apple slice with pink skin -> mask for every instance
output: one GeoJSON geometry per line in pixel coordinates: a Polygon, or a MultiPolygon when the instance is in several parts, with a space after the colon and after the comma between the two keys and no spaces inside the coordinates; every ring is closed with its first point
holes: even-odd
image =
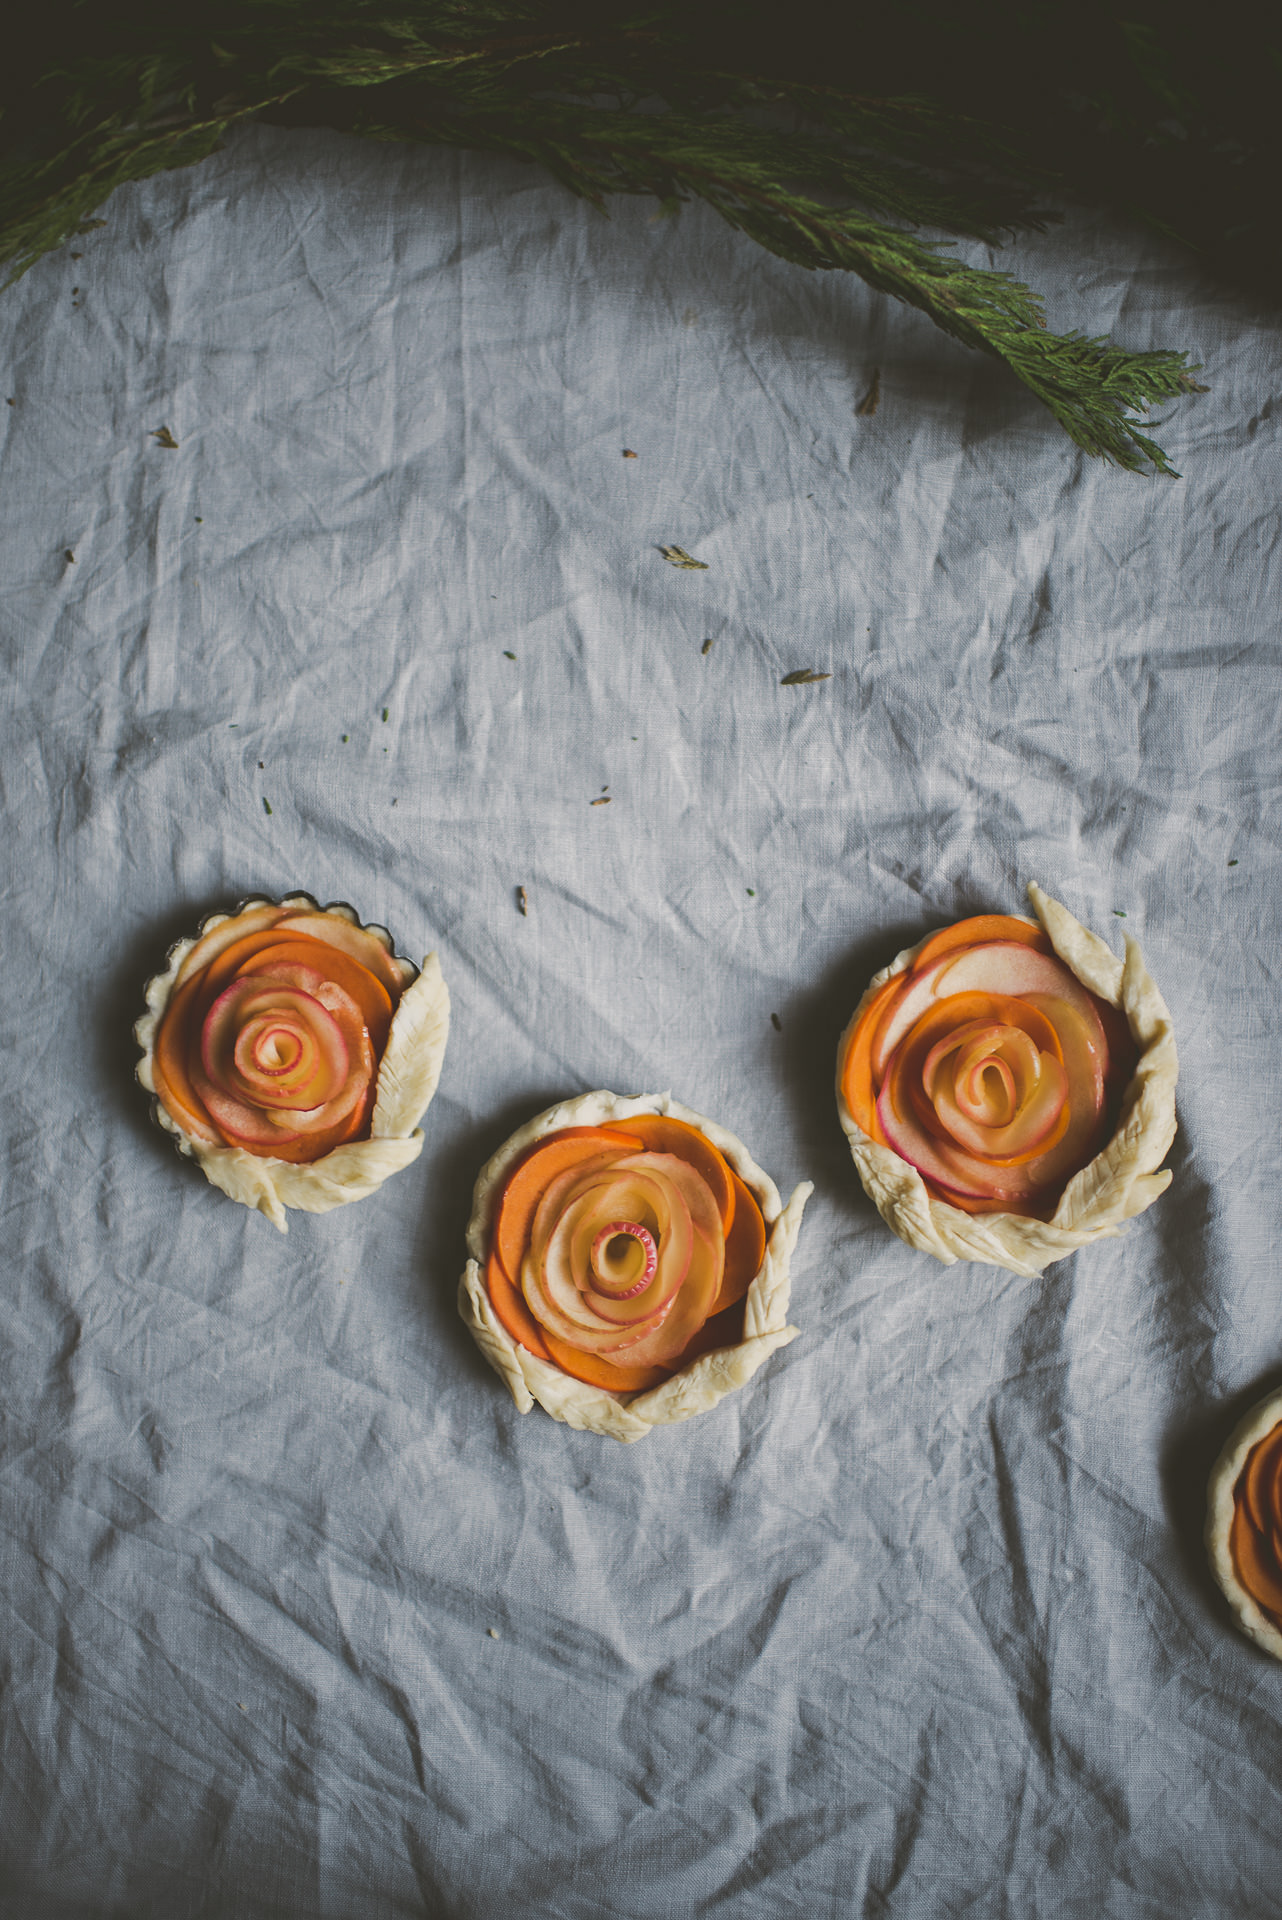
{"type": "MultiPolygon", "coordinates": [[[[936,1186],[969,1198],[1025,1203],[1064,1181],[1086,1163],[1096,1145],[1103,1109],[1103,1084],[1088,1022],[1067,1014],[1060,1030],[1069,1119],[1062,1136],[1045,1150],[1003,1163],[991,1162],[931,1135],[916,1115],[910,1089],[919,1082],[924,1040],[913,1039],[896,1051],[879,1095],[877,1114],[888,1144],[936,1186]]],[[[1031,1011],[1049,1018],[1051,996],[1046,996],[1046,1005],[1031,1011]]]]}
{"type": "Polygon", "coordinates": [[[334,1097],[347,1082],[350,1058],[346,1035],[332,1013],[316,998],[299,988],[254,976],[243,976],[232,983],[210,1007],[201,1030],[201,1064],[208,1079],[227,1093],[265,1105],[313,1108],[334,1097]],[[298,1035],[301,1049],[299,1069],[283,1081],[269,1072],[246,1076],[244,1063],[237,1060],[237,1043],[242,1027],[264,1015],[273,1016],[282,1032],[288,1028],[298,1035]]]}
{"type": "MultiPolygon", "coordinates": [[[[1017,1087],[1015,1074],[1011,1074],[1010,1097],[1001,1107],[1011,1115],[1003,1124],[975,1118],[979,1101],[968,1101],[969,1112],[962,1102],[968,1080],[973,1084],[979,1074],[987,1077],[1001,1059],[987,1054],[974,1060],[975,1046],[984,1044],[982,1037],[969,1048],[961,1048],[950,1073],[947,1063],[928,1078],[928,1091],[936,1114],[950,1138],[965,1151],[985,1159],[1009,1164],[1011,1160],[1029,1158],[1048,1140],[1064,1113],[1069,1093],[1068,1076],[1062,1064],[1049,1055],[1035,1055],[1034,1072],[1017,1087]]],[[[989,1029],[989,1033],[1002,1034],[1002,1029],[989,1029]]]]}
{"type": "Polygon", "coordinates": [[[634,1221],[621,1219],[608,1222],[595,1233],[588,1255],[592,1294],[619,1301],[632,1299],[642,1293],[657,1271],[658,1255],[656,1243],[648,1229],[634,1221]]]}
{"type": "Polygon", "coordinates": [[[693,1231],[682,1196],[661,1190],[660,1181],[634,1173],[609,1179],[566,1212],[556,1234],[568,1233],[568,1259],[573,1282],[590,1310],[599,1318],[623,1326],[646,1318],[663,1305],[684,1279],[693,1243],[693,1231]],[[620,1239],[626,1251],[616,1267],[609,1257],[613,1240],[620,1239]]]}
{"type": "Polygon", "coordinates": [[[630,1367],[668,1364],[681,1355],[708,1318],[720,1286],[721,1266],[712,1243],[696,1233],[690,1266],[682,1286],[656,1328],[617,1348],[604,1350],[607,1356],[617,1351],[621,1363],[630,1367]]]}
{"type": "Polygon", "coordinates": [[[996,1192],[991,1181],[991,1170],[978,1161],[965,1162],[968,1158],[944,1141],[927,1133],[902,1092],[904,1107],[901,1113],[895,1102],[896,1055],[884,1080],[877,1101],[877,1117],[887,1144],[936,1187],[976,1200],[995,1198],[996,1192]]]}
{"type": "Polygon", "coordinates": [[[689,1211],[695,1233],[706,1240],[713,1249],[719,1270],[724,1257],[724,1234],[720,1207],[708,1184],[690,1163],[674,1155],[661,1152],[649,1152],[623,1159],[618,1163],[620,1171],[628,1170],[645,1171],[659,1176],[681,1195],[689,1211]]]}
{"type": "Polygon", "coordinates": [[[1077,1010],[1085,1026],[1094,1034],[1102,1056],[1107,1056],[1107,1042],[1092,996],[1060,958],[1046,955],[1020,943],[994,942],[945,957],[937,982],[937,998],[974,989],[1025,1000],[1031,995],[1054,997],[1077,1010]]]}
{"type": "Polygon", "coordinates": [[[275,926],[286,914],[287,910],[279,906],[264,904],[232,916],[200,937],[180,965],[174,981],[175,990],[205,968],[229,947],[251,934],[261,933],[275,926]]]}
{"type": "Polygon", "coordinates": [[[542,1264],[544,1291],[565,1319],[589,1329],[610,1326],[625,1330],[652,1320],[665,1308],[686,1278],[695,1237],[688,1210],[679,1194],[663,1195],[656,1180],[634,1174],[605,1180],[599,1188],[572,1200],[560,1217],[548,1241],[542,1264]],[[587,1291],[589,1251],[605,1220],[623,1215],[633,1220],[646,1214],[658,1226],[655,1271],[645,1288],[631,1298],[613,1301],[594,1297],[587,1291]]]}
{"type": "MultiPolygon", "coordinates": [[[[521,1267],[521,1290],[529,1310],[540,1326],[580,1351],[601,1354],[627,1344],[628,1332],[604,1322],[589,1327],[568,1316],[548,1294],[545,1275],[539,1268],[532,1252],[526,1255],[521,1267]]],[[[638,1337],[655,1325],[662,1316],[662,1310],[632,1336],[638,1337]]]]}
{"type": "Polygon", "coordinates": [[[348,955],[367,968],[389,991],[394,1002],[399,997],[406,983],[400,967],[384,945],[375,935],[337,915],[307,910],[286,912],[281,919],[278,927],[283,940],[299,934],[310,935],[348,955]]]}

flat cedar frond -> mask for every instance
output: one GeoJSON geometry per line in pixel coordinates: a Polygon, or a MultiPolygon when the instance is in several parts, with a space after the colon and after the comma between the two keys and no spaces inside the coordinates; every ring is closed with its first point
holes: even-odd
{"type": "MultiPolygon", "coordinates": [[[[696,197],[767,250],[800,266],[848,271],[923,312],[957,340],[1004,360],[1082,448],[1135,470],[1171,471],[1159,446],[1137,429],[1136,414],[1195,385],[1182,353],[1129,354],[1105,340],[1047,332],[1037,295],[1010,275],[966,264],[921,227],[996,244],[1005,233],[1046,224],[1035,198],[1056,176],[1006,132],[933,97],[836,85],[821,75],[824,27],[795,61],[777,33],[783,13],[768,0],[640,0],[400,0],[393,13],[378,0],[200,0],[186,13],[138,0],[107,17],[72,0],[52,0],[41,49],[0,76],[0,257],[16,275],[75,231],[120,184],[206,157],[232,125],[258,114],[286,124],[330,124],[370,137],[489,149],[525,157],[601,207],[615,193],[655,195],[665,206],[696,197]]],[[[1165,87],[1162,49],[1137,29],[1129,45],[1165,87]]]]}

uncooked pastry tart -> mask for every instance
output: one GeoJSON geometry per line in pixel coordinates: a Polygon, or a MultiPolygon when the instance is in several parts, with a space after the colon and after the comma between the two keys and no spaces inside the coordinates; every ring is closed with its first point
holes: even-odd
{"type": "Polygon", "coordinates": [[[1243,1632],[1267,1653],[1282,1661],[1282,1391],[1278,1389],[1255,1406],[1235,1428],[1211,1472],[1205,1537],[1212,1570],[1243,1632]]]}
{"type": "Polygon", "coordinates": [[[599,1090],[554,1106],[519,1129],[483,1168],[475,1187],[458,1308],[486,1359],[507,1384],[521,1413],[537,1402],[560,1422],[628,1442],[709,1409],[748,1381],[769,1356],[799,1331],[788,1323],[791,1260],[811,1183],[800,1184],[785,1207],[774,1184],[734,1135],[665,1095],[633,1098],[599,1090]]]}
{"type": "Polygon", "coordinates": [[[1157,1199],[1172,1178],[1161,1166],[1176,1132],[1175,1097],[1178,1063],[1170,1016],[1135,940],[1127,937],[1125,962],[1033,883],[1027,888],[1038,922],[988,915],[927,937],[874,976],[842,1038],[837,1061],[838,1111],[861,1181],[887,1224],[906,1242],[946,1263],[981,1260],[1028,1277],[1077,1249],[1110,1236],[1157,1199]]]}
{"type": "Polygon", "coordinates": [[[203,921],[196,936],[178,942],[169,952],[166,969],[146,984],[146,1011],[133,1030],[143,1053],[136,1075],[153,1098],[153,1116],[215,1186],[287,1231],[287,1209],[321,1212],[366,1196],[418,1156],[424,1139],[418,1125],[437,1088],[448,1032],[449,998],[435,953],[418,966],[395,953],[387,929],[368,925],[344,902],[321,907],[308,893],[294,893],[277,902],[257,896],[203,921]]]}

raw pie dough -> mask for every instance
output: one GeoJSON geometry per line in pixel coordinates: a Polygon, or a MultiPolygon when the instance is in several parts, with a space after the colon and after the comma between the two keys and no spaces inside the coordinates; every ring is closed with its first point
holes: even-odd
{"type": "Polygon", "coordinates": [[[1282,1661],[1282,1633],[1239,1582],[1231,1555],[1230,1534],[1234,1511],[1234,1490],[1250,1451],[1282,1421],[1282,1389],[1277,1390],[1255,1406],[1235,1428],[1213,1468],[1209,1480],[1205,1543],[1213,1572],[1243,1632],[1263,1650],[1282,1661]]]}
{"type": "Polygon", "coordinates": [[[555,1418],[573,1427],[630,1442],[644,1437],[656,1426],[679,1422],[712,1408],[727,1394],[744,1385],[775,1350],[791,1342],[800,1330],[787,1324],[791,1262],[805,1204],[814,1184],[801,1183],[783,1208],[777,1188],[734,1135],[664,1094],[629,1098],[599,1090],[553,1106],[518,1130],[484,1167],[477,1181],[466,1240],[470,1256],[459,1285],[458,1308],[488,1362],[507,1384],[520,1412],[528,1412],[536,1401],[555,1418]],[[699,1129],[721,1152],[760,1205],[767,1230],[765,1259],[745,1298],[744,1340],[736,1346],[703,1354],[660,1385],[637,1394],[619,1394],[575,1380],[514,1341],[493,1312],[483,1280],[494,1213],[509,1169],[535,1140],[570,1126],[620,1125],[640,1113],[670,1115],[699,1129]]]}
{"type": "Polygon", "coordinates": [[[841,1090],[842,1070],[848,1040],[869,996],[892,976],[907,969],[918,949],[908,948],[873,978],[843,1036],[838,1050],[837,1095],[839,1113],[861,1181],[886,1223],[904,1241],[950,1265],[960,1260],[988,1262],[1027,1278],[1091,1241],[1119,1236],[1122,1223],[1147,1209],[1170,1184],[1171,1171],[1158,1171],[1176,1133],[1175,1098],[1178,1061],[1169,1012],[1143,961],[1138,942],[1127,936],[1125,963],[1037,885],[1030,882],[1027,893],[1058,957],[1090,991],[1124,1012],[1141,1055],[1126,1091],[1116,1131],[1101,1152],[1069,1181],[1050,1223],[1003,1212],[973,1216],[932,1196],[918,1172],[889,1147],[872,1141],[850,1114],[841,1090]]]}
{"type": "Polygon", "coordinates": [[[214,914],[203,922],[196,937],[178,942],[169,952],[167,969],[146,984],[147,1010],[133,1029],[144,1056],[136,1070],[139,1081],[153,1097],[153,1115],[185,1154],[197,1161],[209,1181],[237,1202],[259,1210],[282,1232],[288,1232],[286,1208],[320,1213],[365,1197],[418,1157],[425,1137],[417,1126],[436,1091],[448,1036],[450,1002],[436,953],[426,956],[420,972],[393,954],[391,938],[383,928],[368,926],[404,971],[416,974],[399,999],[377,1077],[377,1094],[369,1139],[343,1144],[312,1163],[296,1164],[251,1154],[240,1148],[208,1146],[189,1137],[157,1098],[152,1067],[155,1034],[184,960],[203,936],[224,923],[265,904],[322,912],[361,926],[356,911],[341,903],[322,908],[307,894],[295,894],[275,903],[259,896],[243,902],[234,914],[214,914]]]}

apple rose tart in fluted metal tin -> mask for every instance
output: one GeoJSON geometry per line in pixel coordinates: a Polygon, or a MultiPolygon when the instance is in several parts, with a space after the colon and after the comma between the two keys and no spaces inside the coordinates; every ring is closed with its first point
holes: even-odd
{"type": "Polygon", "coordinates": [[[784,1207],[775,1186],[734,1135],[665,1095],[630,1098],[599,1090],[559,1104],[520,1128],[483,1168],[476,1185],[458,1308],[482,1351],[524,1413],[537,1401],[559,1421],[627,1442],[706,1410],[751,1378],[761,1364],[799,1331],[787,1324],[791,1261],[810,1184],[801,1184],[784,1207]]]}
{"type": "Polygon", "coordinates": [[[1209,1482],[1205,1539],[1212,1570],[1243,1632],[1260,1648],[1282,1661],[1282,1392],[1279,1388],[1256,1405],[1234,1429],[1212,1471],[1209,1482]]]}
{"type": "Polygon", "coordinates": [[[1027,1277],[1090,1242],[1112,1236],[1163,1193],[1172,1175],[1160,1168],[1175,1135],[1176,1046],[1168,1011],[1134,940],[1127,938],[1125,963],[1036,885],[1029,886],[1039,923],[1004,915],[982,915],[929,936],[874,977],[840,1043],[837,1066],[837,1106],[862,1183],[885,1220],[903,1240],[948,1264],[961,1260],[986,1261],[1027,1277]]]}
{"type": "Polygon", "coordinates": [[[136,1075],[153,1098],[153,1116],[214,1185],[286,1230],[289,1207],[318,1213],[366,1196],[419,1155],[423,1137],[417,1125],[436,1091],[448,1033],[449,997],[434,953],[420,967],[396,954],[386,928],[365,924],[345,902],[322,907],[307,893],[294,893],[277,902],[258,896],[203,921],[196,936],[179,942],[169,951],[167,967],[146,984],[147,1010],[133,1029],[143,1053],[136,1075]]]}

